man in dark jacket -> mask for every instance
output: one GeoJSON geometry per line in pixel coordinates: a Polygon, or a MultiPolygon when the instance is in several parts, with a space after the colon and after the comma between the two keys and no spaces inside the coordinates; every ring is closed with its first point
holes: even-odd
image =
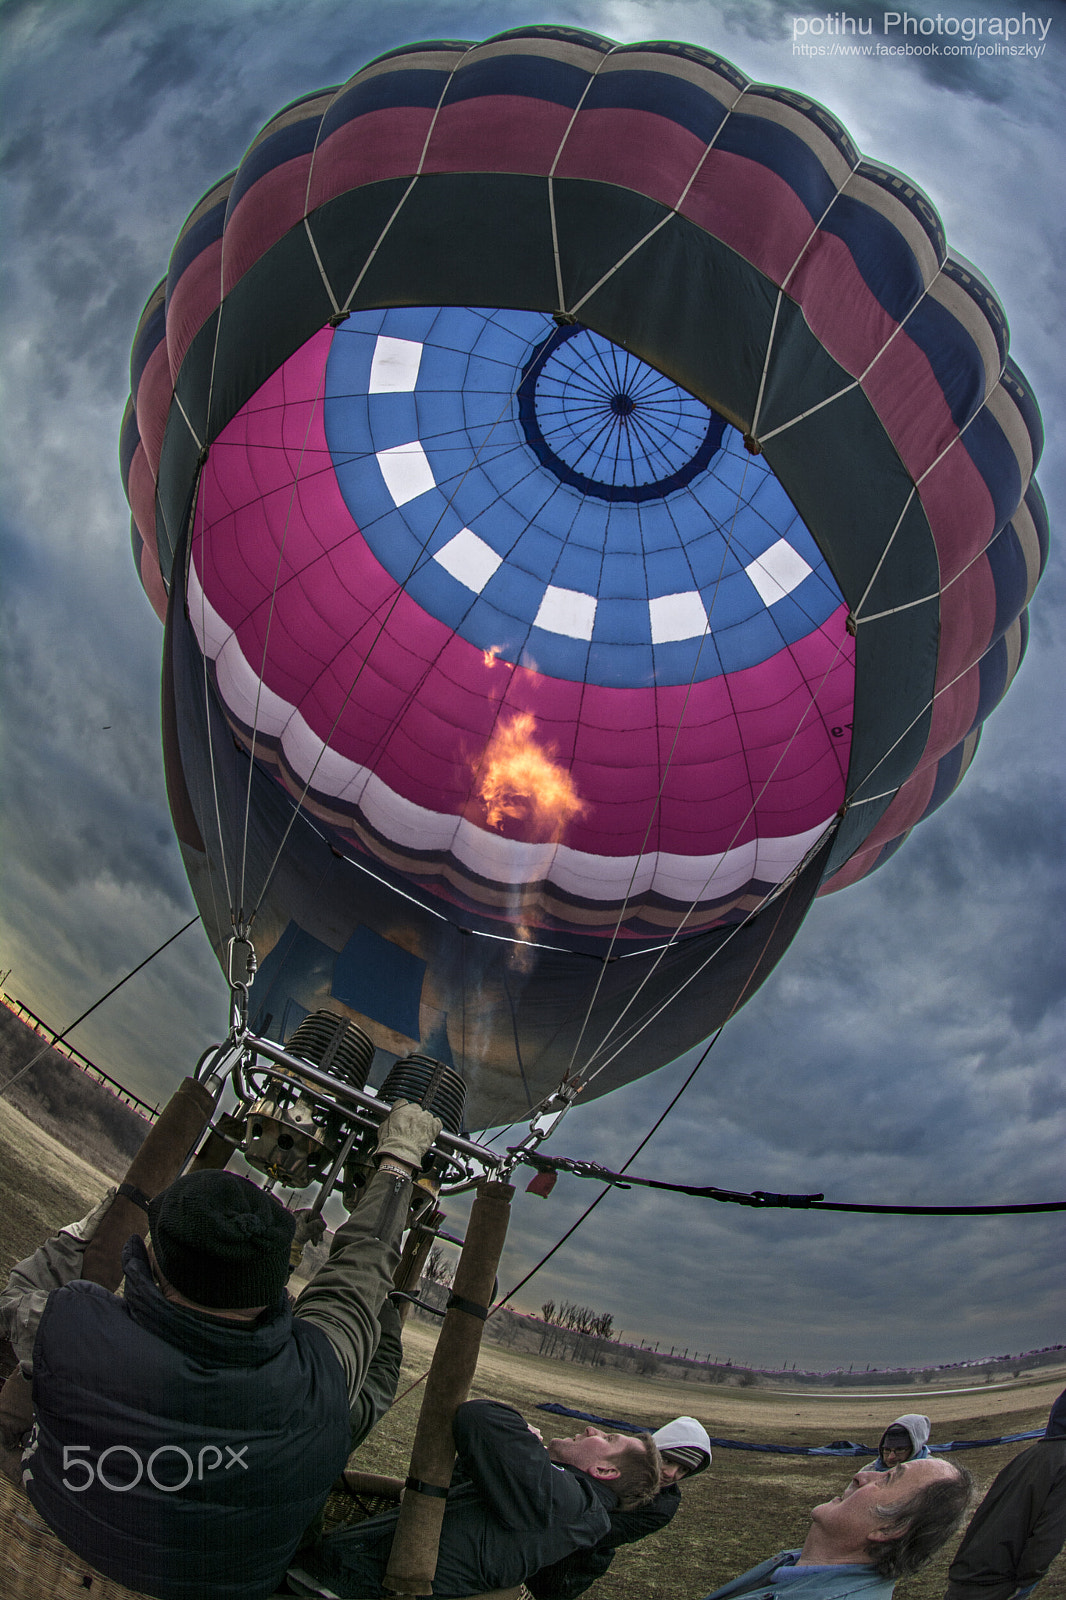
{"type": "MultiPolygon", "coordinates": [[[[493,1401],[477,1400],[460,1405],[452,1425],[458,1460],[444,1512],[433,1595],[453,1597],[478,1595],[519,1585],[531,1574],[581,1546],[596,1543],[610,1528],[610,1513],[620,1504],[636,1505],[657,1492],[660,1460],[650,1435],[620,1435],[589,1429],[571,1439],[553,1439],[546,1446],[515,1409],[493,1401]]],[[[399,1510],[324,1536],[288,1573],[288,1586],[296,1594],[348,1597],[380,1597],[399,1510]]]]}
{"type": "Polygon", "coordinates": [[[1039,1583],[1066,1541],[1066,1390],[1053,1405],[1043,1438],[1013,1458],[998,1474],[975,1513],[949,1569],[946,1600],[1019,1600],[1039,1583]]]}
{"type": "Polygon", "coordinates": [[[681,1482],[685,1477],[704,1471],[711,1463],[710,1439],[702,1425],[692,1417],[679,1417],[652,1433],[662,1459],[660,1491],[649,1502],[635,1509],[616,1509],[610,1513],[610,1530],[596,1545],[578,1550],[527,1578],[526,1584],[536,1600],[574,1600],[609,1571],[617,1549],[663,1529],[671,1522],[681,1503],[681,1482]]]}
{"type": "Polygon", "coordinates": [[[23,1481],[32,1504],[68,1547],[108,1577],[159,1600],[262,1600],[271,1593],[350,1453],[352,1425],[367,1421],[360,1395],[381,1334],[379,1318],[397,1263],[414,1174],[441,1123],[418,1107],[397,1103],[379,1131],[377,1172],[294,1311],[285,1289],[295,1219],[271,1195],[229,1172],[199,1171],[180,1178],[149,1204],[151,1248],[136,1236],[125,1245],[125,1297],[85,1281],[71,1281],[48,1294],[33,1348],[34,1428],[23,1458],[23,1481]]]}

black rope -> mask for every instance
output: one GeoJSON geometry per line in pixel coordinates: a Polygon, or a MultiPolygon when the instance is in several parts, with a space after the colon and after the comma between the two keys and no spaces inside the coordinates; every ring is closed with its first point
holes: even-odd
{"type": "Polygon", "coordinates": [[[1066,1201],[1041,1203],[954,1207],[944,1206],[887,1206],[881,1205],[840,1203],[820,1201],[816,1208],[822,1210],[908,1215],[940,1215],[951,1216],[1015,1214],[1066,1211],[1066,1201]]]}
{"type": "Polygon", "coordinates": [[[733,1191],[710,1186],[693,1186],[637,1177],[627,1173],[615,1173],[595,1163],[541,1156],[533,1153],[513,1150],[521,1162],[534,1167],[539,1172],[566,1172],[579,1177],[593,1179],[616,1188],[645,1187],[757,1208],[780,1208],[894,1215],[934,1215],[951,1216],[1025,1214],[1066,1211],[1066,1201],[1061,1202],[960,1206],[910,1206],[836,1202],[826,1201],[822,1194],[785,1194],[759,1190],[748,1192],[733,1191]]]}
{"type": "MultiPolygon", "coordinates": [[[[701,1068],[720,1037],[723,1028],[744,1002],[745,996],[756,976],[765,956],[773,933],[783,913],[783,901],[757,961],[749,973],[726,1018],[710,1038],[695,1065],[675,1095],[624,1164],[623,1172],[646,1146],[683,1095],[701,1068]]],[[[572,1235],[610,1191],[607,1187],[522,1280],[501,1299],[497,1299],[491,1309],[494,1313],[528,1283],[531,1279],[572,1235]]],[[[528,1160],[528,1154],[522,1158],[528,1160]]]]}
{"type": "Polygon", "coordinates": [[[16,1073],[0,1087],[0,1096],[8,1091],[45,1055],[55,1046],[65,1041],[71,1032],[122,986],[166,949],[171,944],[200,919],[198,913],[147,957],[110,988],[60,1034],[44,1046],[16,1073]]]}

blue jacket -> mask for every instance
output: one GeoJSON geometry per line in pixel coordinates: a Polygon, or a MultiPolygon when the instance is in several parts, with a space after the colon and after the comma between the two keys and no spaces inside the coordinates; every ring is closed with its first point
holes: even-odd
{"type": "Polygon", "coordinates": [[[895,1581],[880,1576],[869,1565],[812,1566],[809,1571],[775,1584],[773,1574],[778,1567],[799,1554],[799,1550],[785,1550],[716,1590],[705,1600],[728,1600],[741,1596],[758,1596],[760,1600],[851,1600],[890,1600],[895,1581]]]}
{"type": "Polygon", "coordinates": [[[34,1349],[34,1430],[22,1463],[26,1490],[34,1506],[66,1545],[108,1577],[160,1600],[199,1600],[206,1588],[218,1600],[260,1600],[270,1594],[350,1453],[349,1408],[343,1368],[323,1331],[294,1317],[287,1296],[247,1327],[168,1303],[154,1283],[144,1245],[137,1237],[125,1246],[125,1298],[80,1279],[52,1292],[43,1314],[34,1349]]]}

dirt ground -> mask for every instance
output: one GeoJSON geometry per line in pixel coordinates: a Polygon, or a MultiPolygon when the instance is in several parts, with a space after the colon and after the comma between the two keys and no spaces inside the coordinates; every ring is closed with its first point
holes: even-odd
{"type": "MultiPolygon", "coordinates": [[[[696,1414],[712,1436],[762,1443],[825,1444],[844,1438],[871,1444],[892,1417],[914,1409],[932,1417],[934,1442],[986,1438],[1041,1428],[1066,1379],[1066,1369],[1042,1370],[999,1388],[984,1384],[937,1394],[935,1384],[870,1396],[831,1389],[824,1393],[739,1389],[630,1377],[487,1345],[482,1352],[474,1392],[506,1400],[550,1437],[572,1434],[584,1424],[538,1410],[548,1400],[603,1417],[638,1421],[654,1427],[678,1414],[696,1414]]],[[[620,1551],[609,1573],[589,1591],[590,1600],[695,1600],[777,1550],[802,1543],[812,1506],[841,1492],[859,1462],[830,1457],[776,1456],[716,1447],[712,1469],[686,1483],[681,1508],[668,1530],[620,1551]]],[[[0,1098],[0,1273],[63,1223],[84,1214],[107,1187],[107,1180],[72,1151],[37,1128],[0,1098]]],[[[351,1463],[370,1471],[404,1476],[438,1325],[411,1318],[405,1334],[405,1358],[398,1399],[351,1463]]],[[[915,1577],[896,1586],[895,1600],[941,1600],[953,1544],[915,1577]]],[[[980,1497],[998,1471],[1026,1445],[1018,1443],[962,1452],[954,1457],[973,1471],[980,1497]]],[[[1066,1556],[1060,1556],[1036,1592],[1036,1600],[1066,1600],[1066,1556]]],[[[347,1520],[353,1512],[348,1497],[334,1494],[327,1510],[330,1521],[347,1520]]]]}

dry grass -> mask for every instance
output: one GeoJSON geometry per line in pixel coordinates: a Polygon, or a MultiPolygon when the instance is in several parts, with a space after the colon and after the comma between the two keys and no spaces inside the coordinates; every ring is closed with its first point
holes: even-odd
{"type": "Polygon", "coordinates": [[[80,1070],[62,1052],[50,1049],[35,1060],[44,1041],[5,1005],[0,1005],[0,1086],[18,1078],[0,1097],[0,1104],[17,1109],[60,1144],[74,1144],[82,1158],[113,1179],[121,1178],[148,1131],[149,1124],[136,1110],[87,1073],[80,1070]],[[17,1077],[22,1068],[33,1061],[25,1077],[17,1077]]]}
{"type": "Polygon", "coordinates": [[[96,1168],[43,1131],[0,1096],[0,1269],[5,1276],[11,1265],[33,1251],[56,1227],[86,1214],[105,1192],[109,1179],[96,1168]]]}
{"type": "MultiPolygon", "coordinates": [[[[867,1442],[909,1404],[934,1417],[934,1438],[980,1438],[1041,1427],[1066,1378],[1063,1372],[1001,1391],[870,1402],[858,1399],[792,1397],[758,1390],[697,1390],[690,1384],[615,1377],[534,1356],[517,1356],[490,1346],[482,1352],[476,1392],[511,1403],[549,1437],[572,1433],[582,1424],[536,1410],[541,1401],[553,1401],[600,1415],[643,1421],[654,1427],[681,1413],[697,1414],[712,1435],[761,1442],[825,1444],[844,1437],[867,1442]]],[[[620,1551],[608,1576],[589,1592],[593,1600],[695,1600],[777,1550],[802,1543],[812,1505],[841,1491],[858,1463],[838,1458],[783,1457],[718,1448],[711,1470],[686,1484],[681,1509],[667,1531],[620,1551]]],[[[432,1355],[436,1328],[409,1322],[398,1402],[352,1460],[366,1470],[403,1476],[423,1386],[404,1394],[425,1373],[432,1355]]],[[[942,1600],[950,1550],[914,1578],[896,1586],[896,1600],[942,1600]]],[[[1002,1466],[1025,1445],[1014,1444],[971,1451],[956,1457],[974,1473],[981,1495],[1002,1466]]],[[[1066,1557],[1060,1557],[1038,1592],[1038,1600],[1066,1600],[1066,1557]]],[[[344,1499],[335,1495],[329,1510],[334,1517],[346,1511],[344,1499]]]]}
{"type": "MultiPolygon", "coordinates": [[[[536,1411],[540,1401],[553,1401],[595,1414],[642,1421],[653,1427],[680,1413],[696,1414],[713,1435],[760,1442],[821,1444],[844,1438],[870,1442],[890,1418],[912,1408],[932,1416],[935,1439],[980,1438],[1042,1427],[1066,1373],[1028,1375],[1004,1389],[880,1396],[875,1400],[835,1393],[796,1396],[765,1389],[727,1389],[621,1375],[486,1345],[479,1366],[477,1392],[509,1402],[549,1436],[572,1433],[581,1424],[536,1411]]],[[[855,1466],[839,1459],[771,1456],[719,1448],[710,1471],[691,1480],[684,1491],[682,1507],[668,1530],[620,1552],[608,1576],[590,1591],[593,1600],[695,1600],[778,1549],[802,1543],[811,1506],[841,1490],[855,1466]]],[[[0,1101],[0,1262],[4,1269],[64,1222],[84,1213],[102,1192],[107,1181],[79,1157],[0,1101]]],[[[411,1320],[405,1336],[405,1356],[398,1401],[352,1461],[367,1470],[404,1476],[413,1433],[438,1325],[411,1320]]],[[[896,1590],[896,1600],[941,1600],[950,1550],[896,1590]]],[[[1004,1464],[1025,1445],[1003,1445],[958,1456],[974,1473],[981,1494],[1004,1464]]],[[[1037,1593],[1037,1600],[1066,1600],[1066,1557],[1060,1556],[1037,1593]]],[[[330,1519],[348,1514],[350,1503],[342,1496],[331,1497],[330,1519]]]]}

